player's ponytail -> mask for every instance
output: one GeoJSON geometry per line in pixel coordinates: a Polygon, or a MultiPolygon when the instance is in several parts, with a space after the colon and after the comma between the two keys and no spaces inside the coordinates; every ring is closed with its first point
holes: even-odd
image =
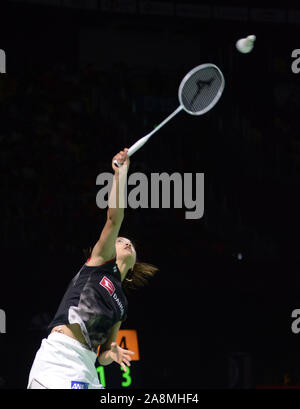
{"type": "Polygon", "coordinates": [[[153,277],[158,270],[158,268],[149,263],[141,262],[137,261],[132,269],[129,270],[123,282],[123,286],[125,290],[136,290],[147,285],[149,279],[153,277]]]}

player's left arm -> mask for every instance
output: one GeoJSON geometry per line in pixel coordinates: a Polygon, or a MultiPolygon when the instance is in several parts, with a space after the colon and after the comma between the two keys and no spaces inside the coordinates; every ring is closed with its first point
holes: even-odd
{"type": "Polygon", "coordinates": [[[102,346],[101,344],[100,353],[98,358],[99,364],[105,366],[111,364],[113,361],[121,365],[125,372],[126,370],[126,365],[130,366],[131,357],[135,352],[124,349],[117,345],[116,341],[117,335],[121,325],[121,321],[118,321],[112,328],[109,336],[106,342],[102,346]]]}

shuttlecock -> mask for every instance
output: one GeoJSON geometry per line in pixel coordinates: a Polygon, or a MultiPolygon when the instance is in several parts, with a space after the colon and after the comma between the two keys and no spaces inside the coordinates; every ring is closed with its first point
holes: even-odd
{"type": "Polygon", "coordinates": [[[254,35],[250,35],[246,38],[239,39],[236,43],[236,49],[242,53],[247,53],[251,52],[254,46],[254,41],[256,40],[256,36],[254,35]]]}

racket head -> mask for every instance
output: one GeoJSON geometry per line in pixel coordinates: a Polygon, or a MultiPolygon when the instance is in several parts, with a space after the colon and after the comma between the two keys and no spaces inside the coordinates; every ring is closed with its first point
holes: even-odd
{"type": "Polygon", "coordinates": [[[181,82],[178,92],[178,98],[183,109],[189,114],[198,116],[204,114],[214,107],[222,95],[225,85],[225,80],[222,72],[215,64],[209,63],[202,64],[194,68],[188,72],[181,82]],[[198,90],[200,86],[202,89],[198,90]]]}

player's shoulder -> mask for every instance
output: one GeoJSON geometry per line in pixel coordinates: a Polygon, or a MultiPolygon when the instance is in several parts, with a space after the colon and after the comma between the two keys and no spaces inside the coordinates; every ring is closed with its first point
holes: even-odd
{"type": "Polygon", "coordinates": [[[112,259],[107,260],[100,256],[94,256],[96,257],[92,257],[88,258],[84,264],[85,266],[90,267],[101,267],[108,264],[112,263],[116,261],[116,257],[110,258],[112,259]]]}
{"type": "Polygon", "coordinates": [[[86,262],[83,267],[84,271],[88,273],[99,276],[99,274],[101,275],[106,274],[113,277],[117,279],[120,279],[120,273],[116,262],[116,258],[114,258],[101,263],[97,263],[95,259],[91,261],[92,260],[86,262]]]}
{"type": "Polygon", "coordinates": [[[108,260],[103,259],[103,257],[99,256],[95,256],[97,257],[90,258],[85,262],[84,266],[88,267],[97,268],[104,267],[108,267],[116,263],[116,257],[113,258],[108,260]]]}

